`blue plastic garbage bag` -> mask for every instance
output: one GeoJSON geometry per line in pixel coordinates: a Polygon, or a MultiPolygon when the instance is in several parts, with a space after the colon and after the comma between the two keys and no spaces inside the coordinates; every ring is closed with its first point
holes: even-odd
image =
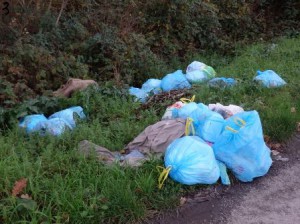
{"type": "Polygon", "coordinates": [[[272,163],[272,160],[270,154],[270,149],[266,145],[264,141],[262,128],[260,119],[257,111],[250,111],[239,113],[227,119],[222,133],[213,146],[216,158],[225,164],[227,168],[231,169],[232,171],[238,179],[244,182],[249,182],[253,180],[253,178],[265,175],[268,171],[272,163]]]}
{"type": "Polygon", "coordinates": [[[37,129],[36,127],[38,123],[45,121],[47,121],[47,118],[42,114],[36,114],[34,115],[30,115],[26,116],[20,120],[19,124],[19,128],[20,127],[25,129],[27,134],[37,131],[37,129]]]}
{"type": "Polygon", "coordinates": [[[182,89],[187,88],[191,88],[191,86],[184,74],[183,75],[182,70],[177,70],[176,72],[169,74],[168,74],[163,78],[161,82],[161,86],[162,90],[166,92],[166,91],[182,89]]]}
{"type": "Polygon", "coordinates": [[[170,168],[170,172],[169,174],[171,178],[180,183],[189,185],[198,184],[212,184],[216,182],[220,176],[220,172],[219,167],[215,158],[212,148],[203,141],[203,140],[196,136],[186,136],[181,138],[174,140],[168,147],[165,154],[164,160],[165,166],[170,168]]]}
{"type": "Polygon", "coordinates": [[[260,82],[266,87],[270,88],[275,87],[279,87],[285,85],[286,83],[281,77],[272,70],[268,70],[264,71],[263,72],[258,70],[257,72],[257,76],[253,79],[256,81],[260,82]]]}
{"type": "Polygon", "coordinates": [[[191,113],[198,108],[198,106],[195,102],[191,102],[186,104],[182,107],[178,109],[179,108],[174,108],[172,111],[172,118],[181,118],[185,119],[190,116],[191,113]]]}
{"type": "Polygon", "coordinates": [[[83,108],[79,106],[74,106],[69,108],[68,108],[55,113],[50,116],[49,119],[57,118],[64,119],[73,129],[76,125],[76,123],[74,115],[75,113],[75,117],[77,114],[80,119],[85,119],[86,117],[83,111],[83,108]]]}
{"type": "Polygon", "coordinates": [[[147,101],[148,95],[144,90],[138,88],[132,87],[130,87],[129,90],[129,94],[135,96],[139,102],[140,101],[141,103],[145,103],[147,101]]]}
{"type": "Polygon", "coordinates": [[[230,185],[230,180],[227,172],[227,168],[226,168],[225,164],[219,161],[217,161],[219,166],[220,171],[220,175],[222,184],[226,185],[230,185]]]}
{"type": "Polygon", "coordinates": [[[36,131],[38,131],[40,135],[44,135],[49,134],[54,136],[58,136],[65,132],[66,130],[70,130],[73,128],[69,123],[69,122],[62,118],[53,118],[39,123],[36,127],[36,131]]]}
{"type": "Polygon", "coordinates": [[[208,106],[202,103],[198,103],[197,105],[199,109],[203,110],[207,113],[210,113],[211,111],[208,106]]]}
{"type": "Polygon", "coordinates": [[[196,71],[188,72],[186,75],[187,80],[191,83],[193,84],[196,83],[200,83],[205,82],[208,78],[207,74],[204,71],[200,70],[194,70],[196,71]]]}
{"type": "Polygon", "coordinates": [[[186,73],[187,73],[195,71],[202,71],[206,66],[207,65],[203,63],[198,61],[193,61],[192,63],[187,66],[186,73]]]}
{"type": "Polygon", "coordinates": [[[195,131],[195,135],[199,136],[200,137],[206,141],[211,142],[213,143],[217,141],[221,134],[223,130],[225,122],[224,118],[218,113],[211,111],[208,109],[202,106],[192,112],[189,117],[192,119],[192,123],[194,127],[195,131]]]}
{"type": "Polygon", "coordinates": [[[143,84],[141,89],[145,91],[147,93],[153,92],[155,94],[161,93],[162,92],[161,85],[161,80],[157,79],[149,79],[143,84]]]}
{"type": "Polygon", "coordinates": [[[215,87],[222,88],[234,86],[236,84],[236,80],[232,78],[227,78],[222,77],[218,78],[214,78],[209,81],[208,84],[211,87],[215,87]]]}

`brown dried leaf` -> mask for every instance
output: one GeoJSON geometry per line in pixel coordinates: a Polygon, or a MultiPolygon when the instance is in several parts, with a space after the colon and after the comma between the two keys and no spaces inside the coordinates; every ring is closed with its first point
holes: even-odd
{"type": "Polygon", "coordinates": [[[23,72],[23,68],[21,67],[15,66],[17,67],[9,67],[8,72],[14,74],[19,74],[23,72]]]}
{"type": "Polygon", "coordinates": [[[26,186],[27,186],[27,179],[25,178],[21,178],[20,180],[16,181],[12,190],[12,196],[16,196],[21,193],[26,186]]]}

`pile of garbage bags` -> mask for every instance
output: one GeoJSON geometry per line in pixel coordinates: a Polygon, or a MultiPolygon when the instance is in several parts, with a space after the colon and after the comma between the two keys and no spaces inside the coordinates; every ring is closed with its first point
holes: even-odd
{"type": "Polygon", "coordinates": [[[270,150],[264,142],[262,126],[259,115],[257,111],[246,111],[241,107],[234,105],[225,106],[219,103],[206,105],[202,103],[195,103],[193,98],[189,100],[185,99],[175,103],[167,108],[161,120],[149,126],[128,144],[124,149],[125,154],[114,152],[85,140],[79,143],[79,150],[87,155],[96,152],[97,157],[103,162],[107,164],[117,163],[134,167],[140,166],[145,161],[151,158],[164,158],[164,167],[158,167],[161,171],[159,178],[159,188],[161,188],[168,176],[179,183],[188,185],[199,184],[214,184],[220,179],[224,185],[230,185],[230,180],[227,173],[227,169],[234,174],[236,178],[243,182],[250,182],[255,178],[265,175],[268,171],[272,163],[270,150]]]}
{"type": "MultiPolygon", "coordinates": [[[[109,150],[85,140],[79,143],[79,147],[84,154],[88,154],[92,151],[96,151],[99,159],[111,164],[117,161],[121,161],[132,166],[138,166],[144,161],[154,155],[164,156],[164,167],[159,168],[163,171],[159,177],[159,187],[161,187],[168,176],[180,183],[189,185],[196,184],[214,184],[220,179],[223,184],[229,185],[230,181],[227,172],[228,168],[241,182],[248,182],[267,173],[272,163],[270,151],[264,141],[262,127],[258,111],[245,111],[241,107],[234,105],[225,106],[219,103],[206,105],[202,103],[197,103],[192,99],[183,99],[169,106],[162,117],[161,121],[149,126],[124,148],[125,155],[109,150]]],[[[189,89],[194,84],[207,82],[210,87],[224,88],[233,86],[238,83],[232,78],[216,77],[216,73],[213,68],[199,61],[194,61],[186,68],[186,75],[181,69],[166,75],[161,79],[149,79],[140,88],[130,87],[129,93],[137,98],[140,102],[145,103],[150,95],[181,89],[189,89]]],[[[43,136],[48,134],[58,136],[67,131],[75,128],[78,120],[87,118],[81,106],[75,106],[55,113],[47,118],[42,114],[29,115],[19,120],[19,127],[25,130],[27,134],[36,133],[43,136]]],[[[267,70],[263,72],[259,71],[253,80],[268,88],[279,87],[287,84],[284,80],[272,70],[267,70]]],[[[96,83],[89,81],[70,89],[67,85],[62,87],[67,97],[74,91],[85,88],[89,85],[96,83]]],[[[70,80],[68,84],[72,84],[81,80],[70,80]]]]}
{"type": "Polygon", "coordinates": [[[223,184],[230,184],[226,169],[228,169],[234,174],[236,178],[243,182],[250,182],[255,178],[265,175],[268,171],[272,163],[270,150],[264,142],[262,126],[259,115],[257,111],[244,111],[241,107],[234,105],[224,106],[220,104],[210,104],[207,106],[201,103],[190,102],[188,103],[181,103],[177,102],[169,107],[162,119],[164,120],[181,118],[186,120],[186,125],[185,136],[179,138],[173,141],[166,149],[164,160],[165,167],[159,179],[159,187],[162,187],[163,182],[168,175],[174,180],[183,184],[191,185],[194,184],[212,184],[218,181],[220,177],[223,184]]]}
{"type": "Polygon", "coordinates": [[[162,80],[156,79],[149,79],[143,84],[141,88],[130,87],[129,94],[135,96],[138,101],[145,103],[150,95],[157,94],[163,92],[167,92],[173,90],[183,89],[187,89],[191,88],[192,84],[201,83],[208,81],[216,76],[215,70],[211,67],[201,62],[195,61],[188,66],[186,70],[186,74],[184,74],[182,70],[178,70],[172,73],[165,75],[162,80]]]}
{"type": "Polygon", "coordinates": [[[62,110],[53,114],[47,118],[42,114],[38,114],[30,115],[26,116],[19,121],[19,127],[25,130],[27,134],[33,133],[37,133],[43,136],[44,135],[49,134],[55,136],[59,136],[67,130],[73,130],[76,126],[76,119],[85,119],[86,117],[83,111],[83,108],[79,106],[75,106],[62,110]]]}
{"type": "MultiPolygon", "coordinates": [[[[186,71],[185,75],[182,70],[178,70],[172,73],[165,75],[162,80],[156,79],[149,79],[143,84],[141,88],[131,87],[129,89],[129,94],[135,96],[138,102],[145,103],[149,97],[154,94],[158,94],[162,92],[168,92],[172,90],[187,89],[191,88],[192,85],[195,84],[207,82],[209,87],[218,88],[226,88],[234,86],[238,83],[234,78],[216,77],[216,73],[214,69],[210,66],[198,61],[195,61],[188,65],[186,71]]],[[[277,74],[271,70],[267,70],[263,72],[257,70],[257,76],[253,80],[268,88],[277,87],[281,87],[287,83],[277,74]]]]}

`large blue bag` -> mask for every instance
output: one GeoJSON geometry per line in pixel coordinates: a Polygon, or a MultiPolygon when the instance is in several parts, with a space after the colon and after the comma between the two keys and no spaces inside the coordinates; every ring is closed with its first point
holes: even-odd
{"type": "Polygon", "coordinates": [[[75,106],[62,110],[53,114],[48,118],[50,119],[57,118],[62,119],[67,122],[73,128],[75,128],[76,124],[74,113],[76,116],[77,114],[80,119],[85,119],[86,117],[83,111],[83,108],[79,106],[75,106]]]}
{"type": "Polygon", "coordinates": [[[257,72],[257,76],[253,79],[256,81],[260,82],[265,86],[269,88],[275,87],[279,87],[285,85],[286,83],[281,77],[272,70],[267,70],[263,72],[262,72],[258,70],[257,72]]]}
{"type": "Polygon", "coordinates": [[[129,90],[129,94],[135,96],[137,100],[141,102],[141,103],[145,103],[147,100],[148,96],[147,92],[146,92],[142,89],[137,88],[133,87],[130,87],[129,90]]]}
{"type": "Polygon", "coordinates": [[[216,142],[220,135],[223,130],[225,122],[224,118],[218,113],[211,111],[205,107],[201,105],[201,106],[202,107],[198,106],[198,109],[194,110],[189,116],[192,120],[193,125],[195,130],[195,134],[200,137],[206,141],[214,143],[215,142],[216,142]]]}
{"type": "Polygon", "coordinates": [[[36,127],[40,122],[47,121],[47,118],[42,114],[37,114],[33,115],[30,115],[26,116],[20,120],[19,124],[19,128],[20,127],[25,129],[27,134],[37,131],[37,129],[36,127]]]}
{"type": "Polygon", "coordinates": [[[184,74],[183,75],[182,70],[177,70],[176,72],[169,74],[168,74],[163,78],[161,82],[161,86],[162,90],[166,92],[166,91],[182,89],[187,88],[191,88],[191,86],[184,74]]]}
{"type": "Polygon", "coordinates": [[[249,182],[253,180],[253,178],[265,175],[268,171],[272,163],[272,160],[270,154],[270,149],[266,145],[264,141],[262,128],[260,119],[257,111],[249,111],[245,112],[239,113],[226,120],[225,127],[221,135],[213,146],[216,158],[227,166],[235,175],[238,179],[244,182],[249,182]]]}
{"type": "Polygon", "coordinates": [[[161,85],[161,80],[157,79],[149,79],[143,84],[141,89],[145,91],[147,93],[153,92],[155,94],[161,93],[162,92],[161,85]]]}
{"type": "Polygon", "coordinates": [[[187,136],[174,140],[168,147],[165,154],[164,160],[165,166],[166,167],[171,170],[169,174],[171,178],[180,183],[189,185],[198,184],[213,184],[218,180],[220,176],[220,172],[219,167],[215,158],[212,148],[201,139],[196,136],[187,136]]]}

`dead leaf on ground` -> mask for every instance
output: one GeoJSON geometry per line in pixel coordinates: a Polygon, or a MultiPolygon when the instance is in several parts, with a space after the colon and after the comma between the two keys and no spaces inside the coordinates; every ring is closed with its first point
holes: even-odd
{"type": "Polygon", "coordinates": [[[185,197],[181,197],[180,200],[180,206],[184,205],[186,203],[187,199],[185,197]]]}
{"type": "Polygon", "coordinates": [[[296,108],[295,107],[291,107],[291,113],[296,113],[296,108]]]}
{"type": "Polygon", "coordinates": [[[27,180],[26,178],[22,178],[20,179],[17,181],[16,181],[12,190],[12,196],[16,196],[22,192],[23,190],[27,185],[27,180]]]}

